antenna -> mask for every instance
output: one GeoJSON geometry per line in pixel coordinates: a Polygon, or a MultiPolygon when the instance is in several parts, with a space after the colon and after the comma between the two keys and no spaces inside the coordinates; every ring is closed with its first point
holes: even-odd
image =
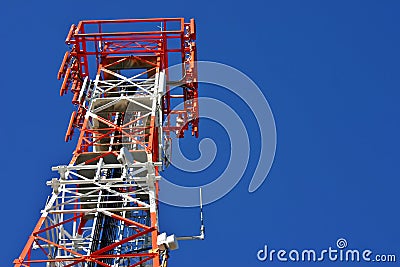
{"type": "Polygon", "coordinates": [[[199,188],[200,204],[200,224],[201,222],[200,231],[200,235],[194,236],[186,236],[178,237],[175,239],[180,240],[204,240],[205,238],[205,229],[203,215],[203,211],[202,194],[202,188],[199,188]]]}
{"type": "Polygon", "coordinates": [[[205,233],[205,229],[203,217],[203,210],[202,193],[202,189],[200,186],[199,190],[200,200],[200,218],[201,222],[200,233],[200,239],[203,240],[204,240],[205,236],[204,237],[205,233]]]}

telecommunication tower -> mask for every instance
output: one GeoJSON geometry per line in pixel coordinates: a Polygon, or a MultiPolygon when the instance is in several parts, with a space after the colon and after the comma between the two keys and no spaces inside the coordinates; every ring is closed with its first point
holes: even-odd
{"type": "Polygon", "coordinates": [[[65,139],[69,141],[78,130],[77,145],[69,165],[53,166],[52,170],[58,172],[58,177],[46,182],[53,189],[42,211],[41,216],[20,255],[14,262],[14,267],[29,266],[64,267],[74,266],[89,267],[105,266],[103,267],[167,266],[168,251],[178,248],[177,240],[204,239],[204,225],[199,236],[179,237],[161,232],[158,221],[159,170],[167,165],[171,144],[171,135],[175,134],[181,139],[187,131],[198,138],[198,90],[196,60],[196,35],[194,18],[187,22],[182,18],[158,18],[153,19],[100,20],[87,20],[71,26],[65,42],[71,49],[65,53],[57,78],[63,80],[60,95],[72,92],[72,103],[77,107],[71,116],[65,139]],[[177,81],[170,80],[167,67],[177,63],[181,64],[182,78],[177,81]]]}

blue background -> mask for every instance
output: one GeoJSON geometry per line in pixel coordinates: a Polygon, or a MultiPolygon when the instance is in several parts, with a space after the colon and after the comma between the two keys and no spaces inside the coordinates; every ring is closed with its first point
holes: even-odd
{"type": "MultiPolygon", "coordinates": [[[[170,266],[288,266],[361,266],[356,263],[296,263],[258,262],[256,254],[265,244],[276,249],[324,249],[335,245],[337,238],[346,237],[350,248],[370,249],[377,253],[396,254],[400,261],[399,244],[399,154],[400,40],[399,36],[400,22],[398,1],[216,1],[99,1],[3,1],[0,5],[1,56],[0,75],[2,118],[0,136],[1,148],[1,226],[0,261],[2,266],[11,266],[12,260],[18,256],[34,226],[50,191],[44,182],[56,176],[50,170],[50,166],[69,163],[75,143],[64,143],[63,139],[72,107],[69,97],[58,97],[60,84],[55,77],[66,48],[64,41],[70,25],[84,19],[99,19],[169,17],[196,18],[198,34],[198,58],[228,64],[244,72],[258,84],[268,100],[275,117],[278,139],[275,161],[266,181],[256,192],[251,194],[247,191],[259,151],[254,150],[246,173],[234,190],[220,200],[205,207],[206,241],[180,243],[180,249],[171,253],[170,266]]],[[[185,209],[160,205],[161,229],[182,235],[199,233],[198,208],[185,209]]],[[[224,131],[212,122],[204,121],[201,125],[201,137],[213,137],[224,148],[228,147],[224,131]]],[[[227,95],[218,95],[212,87],[204,85],[201,89],[202,96],[212,96],[225,101],[245,116],[247,108],[241,101],[227,95]]],[[[205,182],[213,172],[220,173],[227,161],[223,152],[204,174],[205,182]]],[[[201,174],[180,176],[181,183],[202,183],[201,174]]],[[[248,128],[255,127],[254,117],[248,116],[248,128]]],[[[195,148],[198,141],[188,137],[188,141],[195,148]]],[[[257,147],[260,138],[254,135],[253,146],[257,147]]],[[[196,149],[189,157],[196,157],[196,149]]],[[[175,170],[167,170],[172,177],[175,170]]],[[[389,263],[380,265],[396,266],[389,263]]]]}

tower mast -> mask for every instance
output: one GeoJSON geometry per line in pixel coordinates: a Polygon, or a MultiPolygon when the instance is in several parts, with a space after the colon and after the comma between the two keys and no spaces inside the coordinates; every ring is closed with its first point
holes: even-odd
{"type": "Polygon", "coordinates": [[[196,65],[195,24],[193,19],[186,23],[183,18],[157,18],[153,19],[87,20],[71,26],[65,42],[71,49],[65,53],[57,78],[63,80],[60,95],[72,92],[72,103],[77,107],[71,116],[65,140],[69,142],[78,130],[77,145],[69,164],[53,167],[59,175],[46,183],[53,189],[42,211],[41,216],[19,257],[14,262],[14,267],[30,266],[63,267],[75,266],[88,267],[103,266],[107,267],[166,266],[169,251],[177,246],[176,236],[160,234],[158,214],[159,171],[168,158],[171,136],[174,132],[181,139],[187,131],[198,138],[198,93],[196,65]],[[182,64],[182,80],[170,81],[168,67],[177,63],[182,64]],[[173,84],[177,89],[171,90],[173,84]]]}

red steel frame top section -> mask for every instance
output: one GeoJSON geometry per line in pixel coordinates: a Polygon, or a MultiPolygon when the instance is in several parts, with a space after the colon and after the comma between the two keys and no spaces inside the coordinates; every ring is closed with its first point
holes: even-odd
{"type": "Polygon", "coordinates": [[[70,140],[73,132],[73,128],[82,126],[85,111],[80,105],[78,98],[84,77],[94,78],[103,59],[114,57],[136,57],[143,61],[148,56],[156,56],[159,60],[157,64],[161,70],[166,70],[167,82],[168,78],[169,55],[173,54],[178,55],[179,61],[172,64],[182,64],[182,79],[179,83],[185,87],[183,94],[173,95],[170,91],[168,86],[163,101],[163,111],[166,121],[164,130],[167,134],[171,131],[178,131],[180,139],[191,124],[192,128],[192,135],[198,136],[198,93],[196,55],[196,46],[195,42],[196,36],[194,18],[187,23],[184,22],[184,18],[156,18],[152,19],[93,20],[85,20],[71,26],[65,42],[71,46],[71,50],[65,53],[58,75],[58,79],[64,78],[59,95],[64,95],[70,90],[74,95],[72,103],[79,106],[77,113],[72,115],[69,128],[67,133],[66,140],[70,140]],[[170,114],[177,114],[184,119],[184,126],[176,126],[171,124],[170,114]],[[171,103],[172,98],[182,100],[185,106],[184,110],[172,110],[171,103]]]}
{"type": "MultiPolygon", "coordinates": [[[[72,25],[65,42],[73,47],[67,58],[74,57],[79,59],[80,70],[79,71],[81,77],[89,76],[89,63],[88,56],[94,55],[98,59],[103,56],[114,55],[161,55],[165,57],[162,68],[168,67],[168,53],[176,52],[181,54],[183,61],[188,50],[184,41],[193,41],[196,39],[195,32],[195,26],[193,18],[189,23],[185,23],[183,18],[156,18],[154,19],[135,19],[113,20],[88,20],[82,21],[77,25],[72,25]],[[122,26],[135,28],[139,26],[138,30],[132,31],[109,31],[115,24],[117,29],[122,26]],[[169,48],[167,40],[176,39],[180,41],[180,46],[169,48]],[[99,50],[98,42],[107,44],[103,50],[99,50]],[[148,30],[141,30],[141,26],[150,26],[148,30]]],[[[59,76],[66,72],[66,65],[63,63],[60,69],[59,76]]]]}

